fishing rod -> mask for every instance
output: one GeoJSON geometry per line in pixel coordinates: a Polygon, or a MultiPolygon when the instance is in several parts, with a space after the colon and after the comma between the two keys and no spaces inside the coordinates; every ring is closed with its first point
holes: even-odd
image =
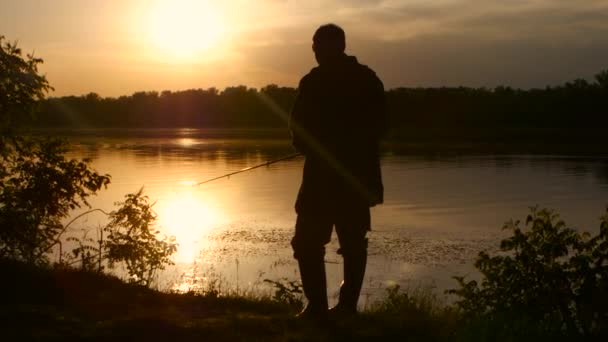
{"type": "Polygon", "coordinates": [[[203,181],[195,184],[197,186],[207,183],[234,175],[252,170],[258,168],[271,165],[279,162],[292,159],[302,155],[301,153],[295,153],[280,158],[265,162],[264,163],[252,166],[236,171],[220,176],[203,181]]]}

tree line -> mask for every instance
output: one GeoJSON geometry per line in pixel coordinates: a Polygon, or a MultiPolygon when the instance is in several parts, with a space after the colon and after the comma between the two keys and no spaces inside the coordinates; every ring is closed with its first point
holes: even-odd
{"type": "MultiPolygon", "coordinates": [[[[550,132],[576,131],[580,132],[593,131],[608,125],[608,69],[596,74],[594,82],[579,79],[557,86],[548,86],[543,89],[516,89],[506,86],[491,88],[450,87],[432,88],[397,88],[386,91],[386,98],[393,137],[412,136],[422,138],[426,135],[445,137],[492,135],[508,135],[516,131],[518,135],[525,135],[526,130],[546,130],[550,132]]],[[[45,127],[98,128],[110,127],[141,128],[197,127],[204,128],[286,128],[287,117],[297,95],[297,89],[272,84],[259,89],[244,86],[228,87],[221,91],[215,88],[178,91],[161,91],[137,92],[129,96],[111,97],[104,98],[94,93],[81,96],[70,96],[50,98],[43,101],[37,125],[45,127]]]]}

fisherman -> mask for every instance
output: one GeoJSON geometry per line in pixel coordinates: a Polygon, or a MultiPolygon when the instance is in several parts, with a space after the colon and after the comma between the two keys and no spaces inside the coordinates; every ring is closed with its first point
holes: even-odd
{"type": "Polygon", "coordinates": [[[314,35],[312,48],[318,65],[302,78],[299,85],[299,92],[291,114],[290,127],[295,148],[305,156],[302,184],[298,194],[295,207],[297,214],[294,237],[291,242],[299,267],[304,293],[309,303],[298,317],[324,320],[328,314],[327,286],[324,260],[325,246],[330,240],[334,225],[340,245],[338,252],[343,258],[343,281],[341,285],[338,304],[328,312],[333,315],[354,315],[357,311],[357,304],[363,281],[367,260],[367,231],[371,230],[370,207],[383,202],[383,193],[379,156],[379,142],[387,130],[386,105],[383,84],[371,69],[359,63],[355,57],[345,54],[345,32],[336,24],[327,24],[318,28],[314,35]]]}

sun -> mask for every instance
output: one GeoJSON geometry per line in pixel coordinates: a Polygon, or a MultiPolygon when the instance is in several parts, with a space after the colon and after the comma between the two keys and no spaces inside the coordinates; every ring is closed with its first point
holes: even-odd
{"type": "Polygon", "coordinates": [[[226,37],[226,24],[221,12],[211,2],[202,0],[157,0],[149,10],[148,30],[150,43],[161,54],[160,58],[168,58],[180,61],[189,61],[209,59],[210,56],[216,56],[222,42],[226,37]]]}

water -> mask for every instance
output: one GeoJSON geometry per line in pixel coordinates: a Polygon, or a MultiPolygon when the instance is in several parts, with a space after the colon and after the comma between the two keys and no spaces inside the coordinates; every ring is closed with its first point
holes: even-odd
{"type": "MultiPolygon", "coordinates": [[[[197,130],[176,130],[134,135],[96,133],[70,137],[73,146],[69,156],[91,158],[93,167],[100,172],[112,174],[112,184],[91,200],[92,207],[108,211],[127,193],[136,191],[143,186],[146,194],[154,201],[160,229],[164,234],[176,236],[179,247],[175,260],[177,265],[161,273],[158,282],[160,288],[186,290],[213,282],[224,289],[256,290],[264,287],[263,279],[298,279],[297,268],[289,245],[296,216],[293,207],[300,181],[303,159],[298,158],[198,186],[198,182],[292,153],[289,140],[220,138],[218,134],[197,130]]],[[[373,299],[392,283],[407,286],[431,285],[440,291],[455,286],[454,275],[476,276],[472,263],[480,250],[496,250],[499,241],[508,234],[500,228],[511,218],[524,220],[532,205],[556,209],[570,226],[593,232],[599,230],[599,218],[608,203],[608,159],[600,158],[560,156],[502,155],[417,156],[393,152],[389,148],[383,153],[382,162],[385,190],[385,204],[373,208],[368,268],[362,302],[373,299]]],[[[341,277],[341,257],[336,255],[337,243],[334,236],[326,257],[329,292],[335,297],[341,277]]],[[[74,237],[105,223],[105,216],[93,213],[76,222],[70,232],[74,237]]]]}

